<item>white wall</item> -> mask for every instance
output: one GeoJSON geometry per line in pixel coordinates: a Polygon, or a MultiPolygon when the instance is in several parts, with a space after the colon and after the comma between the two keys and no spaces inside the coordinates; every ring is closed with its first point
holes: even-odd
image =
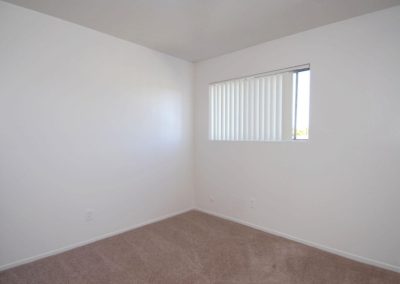
{"type": "Polygon", "coordinates": [[[149,220],[184,210],[193,207],[192,174],[192,64],[104,34],[9,4],[0,1],[0,268],[5,268],[22,260],[98,237],[104,234],[136,226],[149,220]],[[93,222],[85,223],[86,208],[94,211],[93,222]]]}
{"type": "Polygon", "coordinates": [[[400,6],[290,36],[195,64],[195,181],[197,206],[202,209],[299,239],[354,258],[400,271],[400,176],[399,172],[400,156],[400,82],[400,6]],[[297,65],[311,63],[311,120],[309,141],[278,143],[214,142],[208,141],[208,83],[297,65]],[[250,208],[250,198],[255,198],[255,208],[250,208]]]}

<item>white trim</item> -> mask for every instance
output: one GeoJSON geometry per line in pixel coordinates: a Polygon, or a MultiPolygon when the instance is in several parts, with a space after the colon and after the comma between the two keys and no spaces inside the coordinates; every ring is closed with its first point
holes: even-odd
{"type": "Polygon", "coordinates": [[[244,225],[258,230],[300,243],[337,255],[359,262],[381,268],[400,273],[400,266],[393,265],[383,262],[364,257],[337,249],[333,248],[320,244],[302,239],[273,229],[267,228],[244,221],[237,218],[227,216],[222,214],[209,211],[204,209],[196,208],[198,211],[214,216],[244,225]]]}
{"type": "Polygon", "coordinates": [[[80,242],[65,246],[66,247],[59,248],[34,256],[15,261],[4,265],[0,266],[0,272],[8,269],[28,263],[44,258],[65,252],[69,250],[77,248],[94,242],[114,236],[141,227],[173,217],[187,212],[196,209],[192,208],[187,209],[155,218],[149,220],[145,222],[140,223],[136,225],[119,230],[107,233],[90,239],[85,241],[80,242]]]}

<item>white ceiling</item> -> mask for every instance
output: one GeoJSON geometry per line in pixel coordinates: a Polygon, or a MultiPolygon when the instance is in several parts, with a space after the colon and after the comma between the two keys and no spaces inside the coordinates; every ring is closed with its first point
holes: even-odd
{"type": "Polygon", "coordinates": [[[35,10],[143,45],[190,61],[197,61],[213,57],[281,37],[327,24],[400,4],[400,0],[33,0],[5,0],[11,3],[35,10]]]}

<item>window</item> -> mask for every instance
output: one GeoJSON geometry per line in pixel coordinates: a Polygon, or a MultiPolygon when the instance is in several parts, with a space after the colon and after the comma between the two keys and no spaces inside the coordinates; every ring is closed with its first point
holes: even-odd
{"type": "Polygon", "coordinates": [[[210,84],[209,89],[209,140],[238,141],[280,141],[309,139],[309,113],[310,91],[310,70],[309,65],[305,65],[243,78],[234,79],[210,84]]]}

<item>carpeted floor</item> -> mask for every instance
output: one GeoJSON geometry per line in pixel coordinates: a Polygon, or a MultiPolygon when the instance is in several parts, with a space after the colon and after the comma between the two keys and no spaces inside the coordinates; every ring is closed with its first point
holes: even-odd
{"type": "Polygon", "coordinates": [[[0,273],[0,283],[36,283],[40,284],[75,283],[161,283],[165,284],[172,283],[198,284],[217,283],[321,283],[400,283],[400,274],[348,260],[310,247],[196,211],[192,211],[187,213],[82,247],[9,270],[0,273]]]}

